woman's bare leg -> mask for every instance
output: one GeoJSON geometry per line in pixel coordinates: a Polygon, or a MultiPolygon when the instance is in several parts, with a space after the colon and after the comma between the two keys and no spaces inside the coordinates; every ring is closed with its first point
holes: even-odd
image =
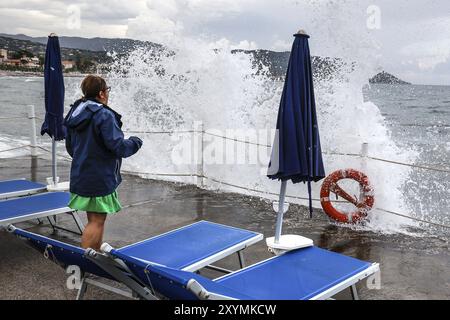
{"type": "Polygon", "coordinates": [[[81,246],[84,248],[91,248],[95,250],[99,250],[102,243],[104,228],[105,220],[107,215],[101,213],[87,212],[88,223],[85,227],[82,236],[81,246]]]}

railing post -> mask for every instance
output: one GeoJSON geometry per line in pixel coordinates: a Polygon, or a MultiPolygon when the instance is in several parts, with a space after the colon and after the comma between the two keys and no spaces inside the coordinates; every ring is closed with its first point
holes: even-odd
{"type": "Polygon", "coordinates": [[[29,105],[28,108],[28,119],[30,119],[30,136],[31,156],[33,157],[37,157],[37,147],[36,128],[36,124],[35,109],[34,105],[29,105]]]}
{"type": "Polygon", "coordinates": [[[362,143],[360,155],[361,157],[361,168],[364,173],[367,171],[367,164],[368,156],[369,144],[367,143],[362,143]]]}
{"type": "Polygon", "coordinates": [[[198,188],[203,188],[204,184],[204,166],[203,153],[204,133],[204,129],[203,122],[201,121],[196,121],[194,124],[194,137],[196,143],[195,144],[196,147],[194,151],[196,156],[197,170],[196,184],[198,188]]]}
{"type": "MultiPolygon", "coordinates": [[[[360,151],[361,159],[361,169],[363,173],[367,175],[367,169],[368,151],[369,147],[368,143],[362,143],[361,148],[361,153],[360,151]]],[[[360,201],[362,200],[364,196],[364,192],[363,188],[360,188],[360,195],[359,197],[360,201]]]]}

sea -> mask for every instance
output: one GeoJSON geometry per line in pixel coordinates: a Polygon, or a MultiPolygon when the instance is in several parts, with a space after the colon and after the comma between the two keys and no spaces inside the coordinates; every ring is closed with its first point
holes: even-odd
{"type": "MultiPolygon", "coordinates": [[[[323,149],[327,154],[324,159],[327,173],[348,167],[365,169],[375,188],[376,204],[369,223],[361,227],[385,233],[432,234],[448,236],[450,223],[450,92],[450,86],[366,84],[359,87],[358,98],[342,95],[344,88],[329,90],[329,86],[318,83],[316,97],[319,111],[318,115],[323,149]],[[347,155],[359,153],[362,142],[368,143],[370,159],[362,167],[361,158],[347,155]]],[[[172,89],[180,86],[184,93],[188,89],[193,91],[179,96],[170,94],[167,87],[151,87],[159,83],[150,77],[145,79],[136,74],[124,80],[110,75],[109,83],[112,87],[110,105],[124,115],[125,128],[142,137],[147,148],[133,158],[127,159],[123,167],[141,176],[185,183],[196,183],[191,178],[166,175],[170,173],[183,173],[197,167],[190,164],[186,166],[170,163],[170,158],[176,139],[171,135],[144,133],[162,129],[175,131],[190,125],[191,120],[202,120],[206,130],[220,129],[231,128],[266,128],[275,125],[281,84],[266,79],[255,88],[254,83],[262,79],[245,80],[237,85],[251,84],[245,94],[233,91],[228,87],[218,90],[216,99],[212,93],[215,88],[212,84],[202,84],[200,88],[209,85],[214,87],[206,91],[206,108],[202,110],[201,92],[192,87],[186,87],[186,82],[172,84],[172,89]],[[231,105],[216,103],[224,98],[243,110],[250,100],[253,106],[239,113],[239,121],[235,120],[236,112],[229,114],[231,105]],[[265,99],[257,95],[262,92],[266,95],[265,99]],[[232,91],[227,97],[225,90],[232,91]]],[[[6,76],[0,78],[0,159],[29,155],[29,148],[4,151],[30,143],[30,120],[26,118],[31,104],[36,109],[38,144],[50,148],[50,139],[39,134],[44,114],[44,85],[42,77],[6,76]]],[[[204,188],[224,192],[235,192],[275,200],[280,185],[275,181],[269,181],[264,175],[264,167],[268,164],[263,162],[257,165],[204,163],[204,188]]],[[[78,77],[66,77],[66,113],[71,103],[81,96],[79,85],[82,79],[78,77]]],[[[304,186],[288,186],[288,201],[304,204],[306,194],[304,186]]],[[[58,153],[65,155],[64,144],[59,142],[58,153]]],[[[318,197],[319,183],[313,190],[314,198],[318,197]]],[[[320,209],[320,203],[316,200],[313,205],[320,209]]]]}

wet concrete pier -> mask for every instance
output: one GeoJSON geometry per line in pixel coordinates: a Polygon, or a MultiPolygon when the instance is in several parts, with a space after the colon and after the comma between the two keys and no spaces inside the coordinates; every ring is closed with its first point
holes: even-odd
{"type": "MultiPolygon", "coordinates": [[[[306,207],[291,205],[283,226],[283,233],[293,233],[312,238],[317,246],[367,261],[381,263],[381,290],[368,290],[364,281],[358,285],[360,299],[450,299],[450,268],[449,237],[445,235],[406,236],[402,234],[386,235],[369,231],[353,230],[331,224],[321,210],[315,210],[314,218],[310,221],[306,207]]],[[[274,235],[276,215],[270,203],[262,199],[227,193],[217,193],[179,184],[143,179],[125,174],[118,192],[123,205],[145,202],[125,209],[119,213],[108,217],[104,240],[117,247],[132,243],[199,220],[206,220],[261,232],[266,237],[274,235]]],[[[5,232],[0,232],[0,299],[74,299],[77,293],[66,288],[67,276],[62,268],[47,260],[37,252],[25,245],[23,241],[5,232]]],[[[22,177],[42,182],[51,174],[50,160],[44,159],[32,160],[28,157],[9,159],[0,159],[0,180],[22,177]]],[[[79,244],[79,236],[62,231],[52,234],[52,229],[46,221],[40,226],[33,220],[16,226],[70,243],[79,244]]],[[[263,241],[245,250],[246,265],[271,257],[264,242],[263,241]]],[[[91,286],[86,295],[85,299],[124,299],[122,297],[91,286]]],[[[238,267],[238,256],[231,256],[216,264],[232,270],[238,267]]],[[[67,163],[60,161],[57,173],[63,182],[69,178],[69,168],[67,163]]],[[[76,227],[69,215],[59,215],[59,222],[68,229],[76,227]]],[[[339,294],[338,299],[350,299],[350,292],[339,294]]],[[[86,221],[85,213],[80,213],[81,218],[86,221]]]]}

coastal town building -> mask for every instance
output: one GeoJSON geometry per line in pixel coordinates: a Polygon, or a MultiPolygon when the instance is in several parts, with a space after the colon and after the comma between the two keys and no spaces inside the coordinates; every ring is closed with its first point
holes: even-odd
{"type": "Polygon", "coordinates": [[[2,64],[10,66],[21,66],[21,59],[6,59],[2,61],[2,64]]]}
{"type": "Polygon", "coordinates": [[[31,57],[33,58],[26,58],[26,63],[23,65],[30,68],[36,68],[40,66],[39,63],[39,58],[35,57],[31,57]]]}
{"type": "MultiPolygon", "coordinates": [[[[38,68],[42,67],[39,57],[35,56],[32,57],[23,55],[21,58],[14,58],[13,60],[14,55],[9,52],[10,54],[8,57],[8,50],[4,49],[0,49],[0,65],[17,67],[28,68],[32,69],[33,68],[38,68]]],[[[76,67],[75,61],[71,60],[64,60],[60,62],[62,63],[63,70],[67,70],[72,69],[76,67]]]]}
{"type": "Polygon", "coordinates": [[[39,68],[40,66],[40,62],[39,58],[35,56],[31,57],[24,55],[20,58],[14,57],[16,58],[11,58],[15,56],[13,55],[8,55],[8,50],[4,49],[0,49],[0,65],[11,66],[19,67],[32,68],[39,68]]]}
{"type": "Polygon", "coordinates": [[[75,65],[74,61],[68,60],[63,60],[62,62],[63,68],[64,70],[71,69],[75,66],[75,65]]]}
{"type": "Polygon", "coordinates": [[[8,51],[5,49],[0,49],[0,62],[1,62],[7,59],[8,57],[8,51]]]}

